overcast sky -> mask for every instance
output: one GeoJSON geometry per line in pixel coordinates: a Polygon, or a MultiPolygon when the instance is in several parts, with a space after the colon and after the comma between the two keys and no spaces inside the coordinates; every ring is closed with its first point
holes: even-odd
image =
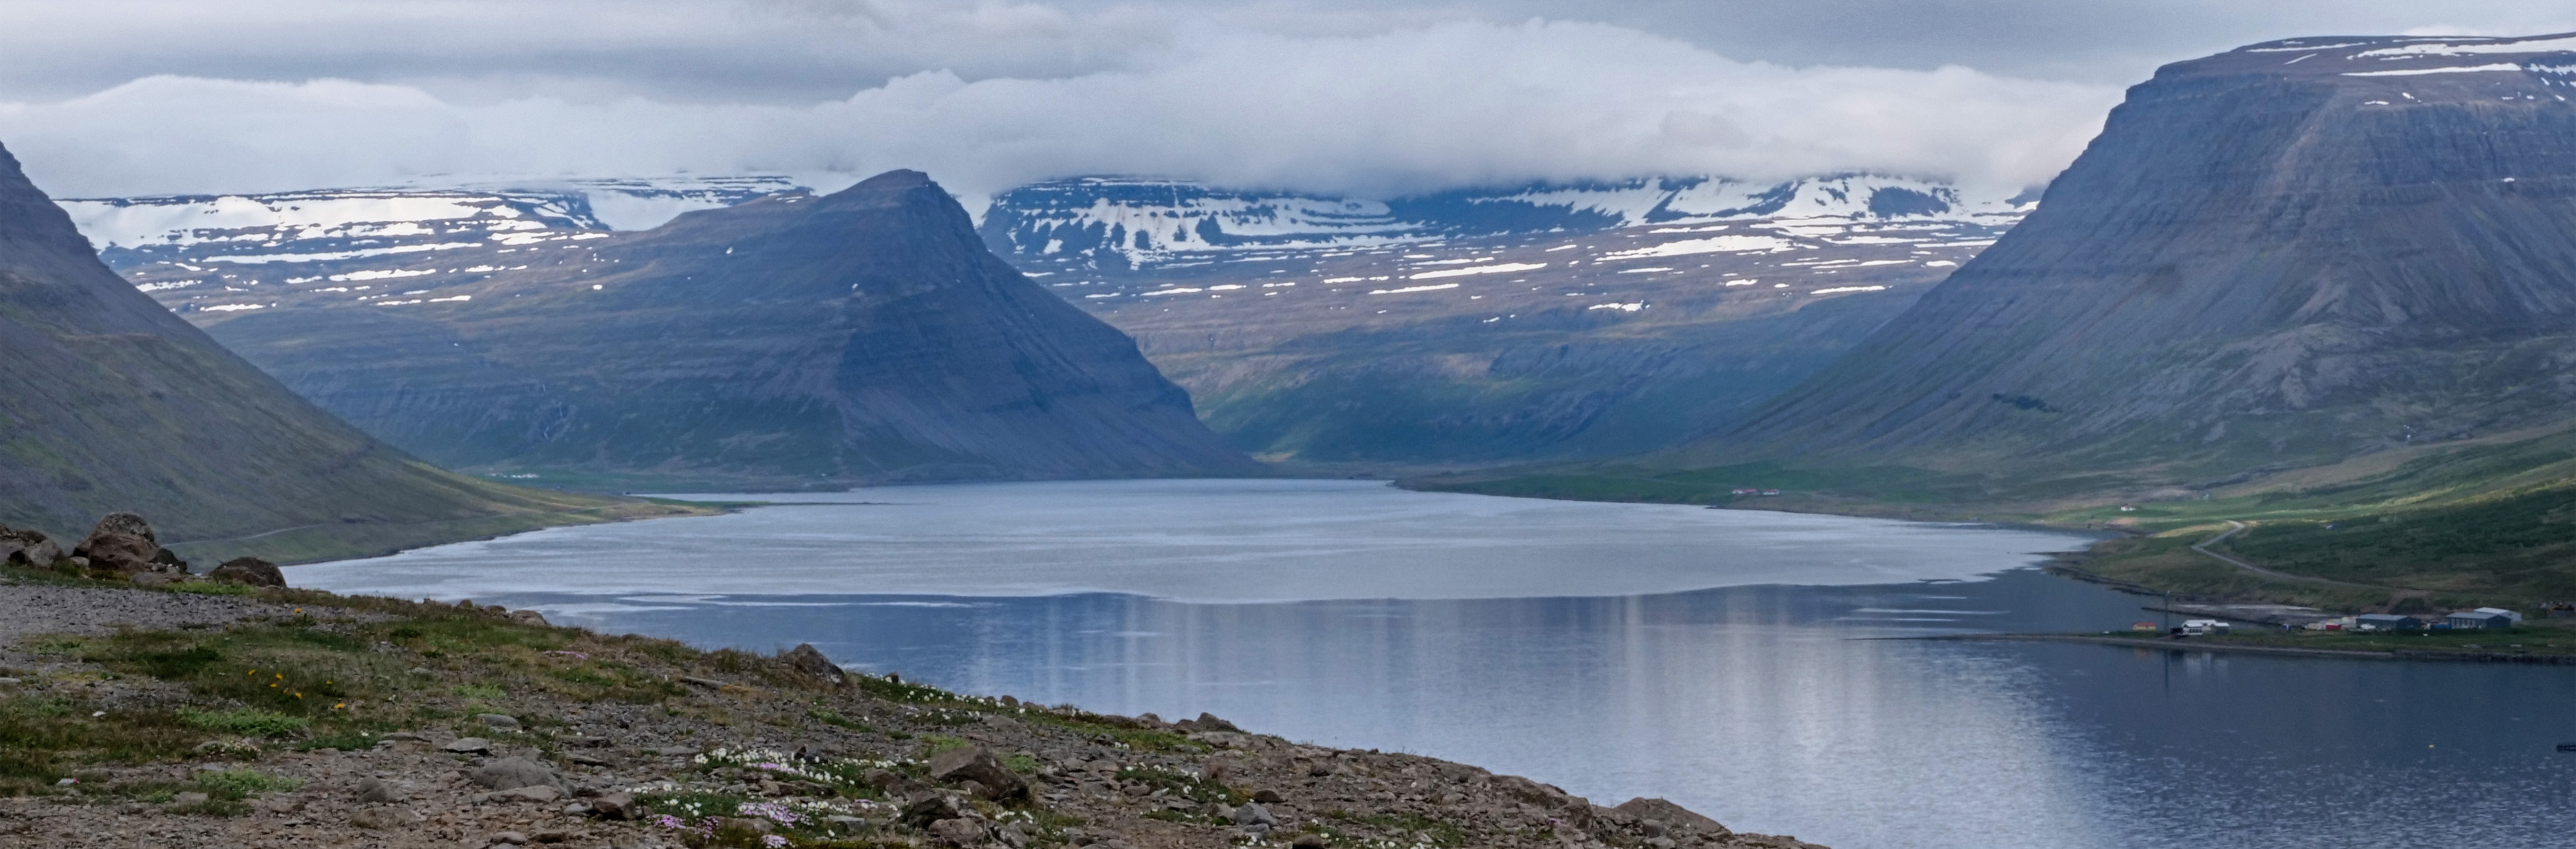
{"type": "Polygon", "coordinates": [[[1867,169],[2005,189],[2044,182],[2079,151],[2124,88],[2163,64],[2262,40],[2307,35],[2406,33],[2522,34],[2576,30],[2576,0],[1797,0],[1097,2],[937,2],[869,0],[14,0],[0,4],[0,139],[58,196],[264,190],[509,177],[791,173],[829,184],[900,166],[923,169],[970,198],[1033,179],[1091,173],[1163,174],[1243,186],[1384,195],[1458,186],[1676,173],[1768,178],[1867,169]]]}

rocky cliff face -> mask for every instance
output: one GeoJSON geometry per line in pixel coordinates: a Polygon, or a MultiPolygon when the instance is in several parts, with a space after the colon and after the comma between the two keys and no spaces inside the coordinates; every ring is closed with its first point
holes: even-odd
{"type": "Polygon", "coordinates": [[[898,170],[822,198],[796,192],[683,216],[650,232],[559,234],[518,247],[477,246],[470,270],[434,254],[325,285],[278,286],[273,305],[204,319],[214,335],[315,401],[390,442],[445,464],[549,480],[577,476],[769,486],[930,480],[1054,478],[1239,473],[1257,469],[1198,423],[1186,394],[1153,370],[1128,338],[1036,286],[983,248],[965,211],[921,173],[898,170]]]}
{"type": "Polygon", "coordinates": [[[1852,353],[1710,447],[1731,455],[1860,452],[2079,460],[2144,468],[2179,482],[2263,466],[2320,463],[2386,447],[2445,440],[2562,419],[2576,411],[2576,191],[2576,36],[2533,38],[2326,38],[2271,42],[2166,67],[2131,91],[2097,140],[2049,189],[2036,212],[1852,353]]]}
{"type": "Polygon", "coordinates": [[[66,215],[23,175],[16,160],[0,149],[0,523],[44,530],[64,549],[101,514],[132,509],[163,517],[163,542],[177,544],[312,526],[409,525],[463,521],[550,509],[520,492],[443,473],[389,448],[316,408],[145,296],[104,266],[66,215]]]}

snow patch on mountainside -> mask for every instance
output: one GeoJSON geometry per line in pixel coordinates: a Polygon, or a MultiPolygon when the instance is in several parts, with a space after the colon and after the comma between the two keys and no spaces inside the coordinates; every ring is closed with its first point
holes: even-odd
{"type": "MultiPolygon", "coordinates": [[[[1712,177],[1638,179],[1621,183],[1531,186],[1502,191],[1465,191],[1387,200],[1224,190],[1187,182],[1133,177],[1084,177],[1031,184],[999,194],[983,218],[986,241],[1007,254],[1033,260],[1135,269],[1207,261],[1214,255],[1282,249],[1367,249],[1509,233],[1590,232],[1658,224],[1657,234],[1726,230],[1726,222],[1806,222],[1814,236],[1844,233],[1853,223],[1950,222],[2008,227],[2029,209],[2006,197],[1978,197],[1933,181],[1857,173],[1762,184],[1712,177]]],[[[1753,235],[1711,242],[1784,247],[1788,242],[1753,235]]]]}

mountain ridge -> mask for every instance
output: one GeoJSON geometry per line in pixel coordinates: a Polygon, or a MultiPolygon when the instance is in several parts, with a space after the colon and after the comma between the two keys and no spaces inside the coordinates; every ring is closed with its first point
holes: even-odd
{"type": "Polygon", "coordinates": [[[10,400],[0,407],[0,523],[42,529],[70,545],[100,514],[143,509],[159,517],[173,547],[193,557],[252,552],[290,560],[325,554],[379,553],[394,547],[536,526],[669,511],[633,502],[516,489],[445,473],[369,438],[311,405],[128,285],[102,264],[66,214],[28,180],[15,159],[0,147],[0,381],[10,400]]]}
{"type": "Polygon", "coordinates": [[[1260,472],[1220,444],[1192,417],[1187,395],[1154,372],[1124,336],[1048,294],[985,251],[962,207],[922,173],[895,170],[824,197],[794,191],[681,215],[654,230],[614,233],[546,231],[513,248],[490,238],[471,255],[496,260],[458,274],[434,254],[394,260],[411,264],[349,273],[351,284],[278,289],[283,305],[210,318],[210,331],[305,394],[386,439],[456,467],[592,486],[691,484],[801,488],[869,483],[1260,472]],[[384,287],[363,292],[357,274],[379,275],[384,287]]]}

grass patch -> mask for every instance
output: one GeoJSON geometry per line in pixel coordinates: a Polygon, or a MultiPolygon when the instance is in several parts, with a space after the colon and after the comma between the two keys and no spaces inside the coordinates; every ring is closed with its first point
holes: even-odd
{"type": "Polygon", "coordinates": [[[308,717],[293,716],[255,708],[213,711],[180,708],[176,714],[189,725],[209,730],[252,737],[282,737],[308,728],[312,721],[308,717]]]}

